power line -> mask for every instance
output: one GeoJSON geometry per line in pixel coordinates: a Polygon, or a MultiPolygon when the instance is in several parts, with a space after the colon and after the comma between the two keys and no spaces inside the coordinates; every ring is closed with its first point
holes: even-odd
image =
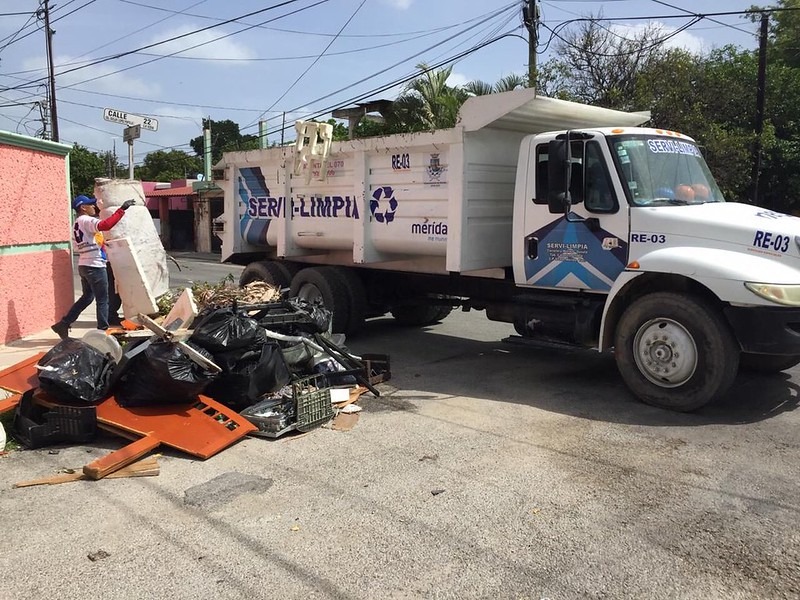
{"type": "Polygon", "coordinates": [[[277,103],[281,101],[302,79],[319,61],[338,38],[339,36],[355,17],[367,1],[363,0],[339,30],[336,36],[334,36],[323,50],[315,59],[295,80],[284,92],[269,108],[259,115],[259,119],[265,114],[273,109],[277,103]]]}
{"type": "MultiPolygon", "coordinates": [[[[699,17],[700,15],[691,11],[682,8],[668,3],[661,0],[652,0],[654,3],[686,13],[693,16],[699,17]]],[[[709,20],[716,23],[729,28],[745,33],[749,35],[753,35],[753,32],[738,27],[730,24],[728,24],[713,18],[714,17],[708,17],[709,20]]]]}
{"type": "MultiPolygon", "coordinates": [[[[127,51],[118,53],[101,58],[89,63],[74,67],[57,73],[57,76],[60,76],[130,55],[148,49],[210,30],[235,21],[239,19],[251,16],[286,6],[299,1],[300,0],[284,0],[283,2],[261,9],[254,11],[233,19],[229,19],[203,28],[198,29],[127,51]]],[[[152,62],[152,60],[110,73],[74,84],[72,85],[78,85],[104,77],[152,62]]],[[[204,42],[204,43],[185,49],[175,52],[180,53],[212,42],[204,42]]],[[[249,27],[233,34],[228,34],[211,41],[217,41],[253,27],[249,27]]],[[[330,1],[328,0],[320,0],[306,9],[330,1]]],[[[92,2],[97,0],[89,0],[92,2]]]]}
{"type": "MultiPolygon", "coordinates": [[[[439,47],[455,38],[460,36],[509,10],[516,8],[516,3],[512,3],[491,13],[486,17],[462,31],[454,34],[444,40],[402,59],[399,61],[379,71],[328,94],[307,104],[312,104],[319,101],[333,96],[385,73],[390,70],[396,67],[406,63],[435,48],[439,47]]],[[[248,129],[257,125],[258,119],[244,127],[243,129],[248,129]]],[[[291,112],[299,110],[303,106],[299,106],[284,112],[291,112]]]]}
{"type": "MultiPolygon", "coordinates": [[[[427,33],[435,33],[458,25],[457,24],[429,30],[421,30],[409,32],[390,32],[367,34],[344,34],[338,35],[338,37],[361,38],[368,38],[377,37],[381,38],[390,37],[398,37],[408,35],[413,35],[427,33]]],[[[256,25],[256,27],[284,33],[289,33],[305,35],[328,37],[337,37],[338,34],[318,32],[309,32],[282,28],[266,27],[262,25],[256,25]]],[[[130,0],[117,0],[120,2],[145,8],[171,13],[178,14],[178,12],[170,9],[137,2],[130,0]]],[[[187,16],[209,20],[220,21],[221,19],[217,17],[185,12],[181,11],[180,14],[187,16]]],[[[241,24],[248,25],[246,22],[241,24]]]]}

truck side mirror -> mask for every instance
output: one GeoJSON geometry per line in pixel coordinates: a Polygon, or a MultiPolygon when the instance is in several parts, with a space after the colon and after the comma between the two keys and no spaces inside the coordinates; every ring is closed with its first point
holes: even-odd
{"type": "Polygon", "coordinates": [[[570,165],[567,155],[567,142],[563,140],[553,140],[548,143],[548,183],[547,200],[549,212],[554,214],[565,213],[569,207],[567,196],[568,192],[569,172],[570,165]]]}

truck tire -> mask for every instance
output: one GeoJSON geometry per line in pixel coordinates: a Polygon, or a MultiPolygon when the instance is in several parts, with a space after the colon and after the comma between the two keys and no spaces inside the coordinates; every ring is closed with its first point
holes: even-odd
{"type": "Polygon", "coordinates": [[[254,281],[263,281],[280,289],[288,288],[291,284],[292,274],[288,268],[280,262],[274,261],[258,261],[249,264],[243,271],[240,277],[239,282],[240,288],[254,281]]]}
{"type": "Polygon", "coordinates": [[[351,268],[339,266],[335,266],[331,267],[340,278],[345,287],[348,296],[350,313],[346,334],[351,336],[357,333],[363,328],[368,310],[368,301],[365,287],[359,275],[351,268]]]}
{"type": "Polygon", "coordinates": [[[725,320],[713,307],[695,296],[669,292],[660,292],[647,295],[633,302],[623,314],[616,329],[615,352],[618,369],[631,391],[644,402],[662,408],[678,411],[692,411],[705,405],[725,394],[735,379],[739,363],[739,347],[725,320]]]}
{"type": "Polygon", "coordinates": [[[796,355],[774,355],[762,354],[742,353],[740,359],[740,369],[743,370],[764,373],[777,373],[788,369],[800,363],[800,356],[796,355]]]}
{"type": "Polygon", "coordinates": [[[350,318],[349,299],[345,284],[340,276],[333,267],[310,267],[300,270],[292,279],[289,296],[300,298],[312,304],[320,304],[332,312],[332,332],[337,333],[346,333],[350,318]]]}
{"type": "Polygon", "coordinates": [[[406,304],[408,305],[397,306],[392,309],[391,314],[398,323],[404,326],[423,326],[435,323],[439,320],[440,308],[439,306],[427,304],[406,304]]]}
{"type": "Polygon", "coordinates": [[[445,319],[452,312],[453,308],[452,306],[438,306],[438,312],[436,316],[435,321],[439,322],[445,319]]]}

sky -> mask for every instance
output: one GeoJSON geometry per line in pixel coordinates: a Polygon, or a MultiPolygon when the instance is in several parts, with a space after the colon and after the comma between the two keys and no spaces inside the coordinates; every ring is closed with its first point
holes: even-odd
{"type": "MultiPolygon", "coordinates": [[[[187,142],[202,133],[202,118],[237,121],[245,133],[258,133],[258,120],[266,118],[270,141],[279,141],[282,123],[289,123],[285,138],[293,139],[293,121],[300,118],[328,118],[330,110],[366,100],[396,97],[403,85],[398,82],[415,74],[417,63],[436,65],[455,59],[449,84],[456,85],[479,79],[491,83],[510,73],[527,73],[528,45],[518,0],[50,0],[51,22],[60,140],[102,152],[115,149],[123,165],[127,162],[127,148],[121,137],[124,125],[105,121],[105,107],[157,119],[158,131],[144,131],[134,145],[134,159],[138,165],[147,153],[160,149],[191,150],[187,142]]],[[[755,0],[539,0],[540,17],[538,61],[547,61],[555,47],[551,32],[572,19],[602,15],[604,24],[624,36],[650,24],[660,26],[670,45],[700,52],[728,44],[755,49],[757,25],[740,15],[710,16],[695,22],[695,15],[746,10],[755,0]]],[[[41,107],[46,97],[46,44],[43,21],[35,15],[41,0],[0,0],[0,130],[36,136],[42,129],[41,107]]]]}

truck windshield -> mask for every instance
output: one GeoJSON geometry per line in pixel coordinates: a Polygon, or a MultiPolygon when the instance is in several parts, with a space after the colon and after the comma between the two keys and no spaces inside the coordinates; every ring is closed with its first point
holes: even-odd
{"type": "Polygon", "coordinates": [[[700,204],[710,202],[725,202],[723,197],[699,149],[695,143],[680,138],[651,135],[620,135],[609,137],[611,151],[630,201],[635,206],[700,204]]]}

